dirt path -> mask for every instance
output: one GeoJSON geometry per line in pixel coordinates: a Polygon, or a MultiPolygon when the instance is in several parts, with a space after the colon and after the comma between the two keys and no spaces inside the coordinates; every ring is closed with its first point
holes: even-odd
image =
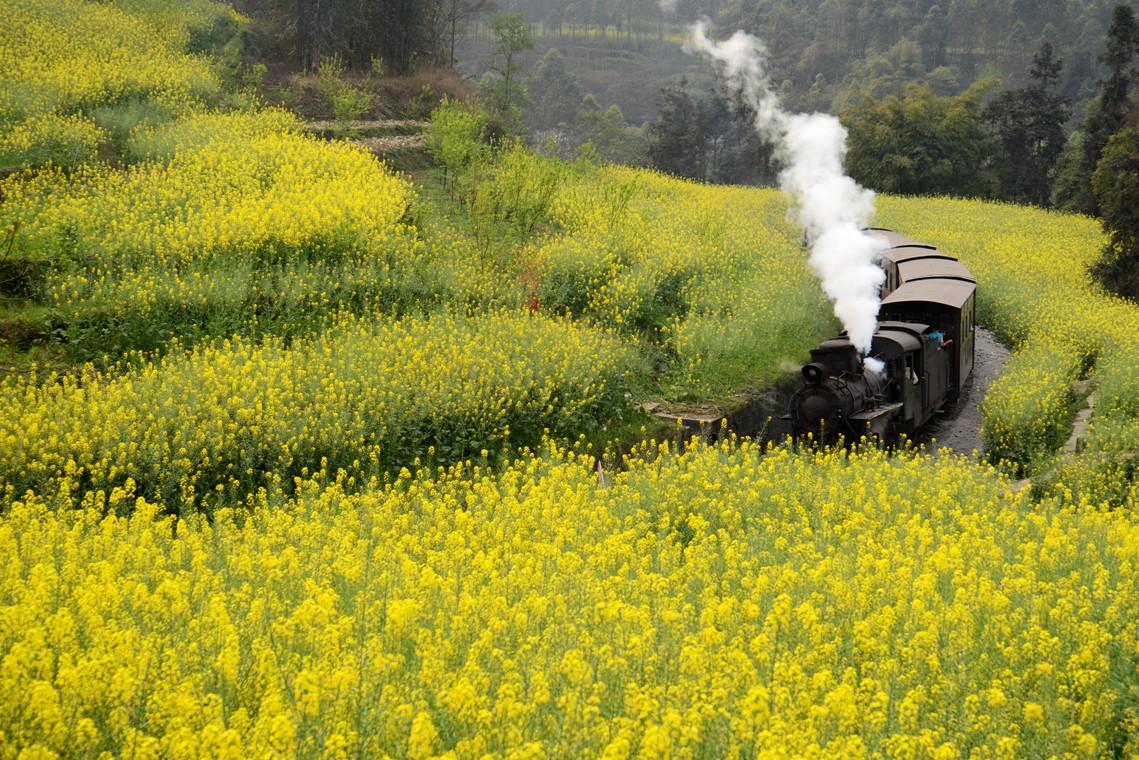
{"type": "Polygon", "coordinates": [[[426,142],[424,134],[409,135],[382,137],[356,140],[356,142],[366,147],[375,153],[383,153],[398,150],[415,150],[425,147],[426,142]]]}
{"type": "Polygon", "coordinates": [[[966,454],[972,454],[981,447],[981,432],[982,420],[980,404],[992,383],[1000,374],[1010,355],[1009,350],[1004,346],[987,330],[977,326],[974,372],[972,384],[953,409],[935,417],[919,439],[933,450],[943,448],[966,454]]]}
{"type": "Polygon", "coordinates": [[[429,125],[427,121],[409,120],[356,120],[343,123],[330,120],[313,121],[305,123],[305,128],[311,131],[327,131],[335,129],[345,128],[350,131],[359,131],[381,129],[397,129],[420,130],[426,129],[429,125]]]}

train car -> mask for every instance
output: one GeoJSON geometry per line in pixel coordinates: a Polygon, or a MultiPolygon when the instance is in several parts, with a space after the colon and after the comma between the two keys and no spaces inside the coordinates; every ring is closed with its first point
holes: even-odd
{"type": "Polygon", "coordinates": [[[839,436],[856,439],[867,434],[886,440],[914,434],[947,404],[954,402],[967,386],[972,374],[975,346],[975,281],[968,269],[956,259],[930,246],[889,230],[873,229],[867,231],[889,245],[879,260],[885,272],[878,328],[872,340],[869,356],[877,361],[867,364],[844,333],[811,351],[811,362],[802,368],[803,384],[792,400],[789,416],[795,435],[809,434],[821,440],[832,440],[839,436]]]}

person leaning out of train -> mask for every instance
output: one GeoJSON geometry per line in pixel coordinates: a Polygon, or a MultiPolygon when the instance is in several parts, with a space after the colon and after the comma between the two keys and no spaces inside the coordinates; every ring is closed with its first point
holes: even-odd
{"type": "Polygon", "coordinates": [[[944,332],[937,330],[933,330],[926,334],[926,336],[931,339],[937,341],[939,351],[940,349],[948,349],[952,342],[951,339],[946,340],[944,332]]]}

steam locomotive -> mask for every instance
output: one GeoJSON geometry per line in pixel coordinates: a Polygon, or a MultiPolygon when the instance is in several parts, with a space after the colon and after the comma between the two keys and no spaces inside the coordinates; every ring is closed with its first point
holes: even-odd
{"type": "Polygon", "coordinates": [[[869,356],[881,363],[864,361],[845,333],[812,349],[810,362],[802,367],[803,384],[792,397],[789,417],[795,436],[810,434],[817,440],[832,441],[840,436],[852,441],[866,435],[888,442],[916,432],[942,407],[956,401],[972,375],[975,345],[975,280],[963,264],[933,247],[886,229],[872,228],[866,232],[883,240],[888,247],[879,261],[886,273],[878,327],[873,337],[869,356]]]}

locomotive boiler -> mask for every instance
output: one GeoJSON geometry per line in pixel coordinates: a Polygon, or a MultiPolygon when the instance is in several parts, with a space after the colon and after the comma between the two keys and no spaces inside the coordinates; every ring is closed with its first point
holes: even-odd
{"type": "Polygon", "coordinates": [[[851,441],[867,435],[887,441],[915,433],[943,407],[957,399],[972,377],[975,343],[975,281],[968,269],[952,256],[893,231],[875,228],[866,231],[882,239],[888,247],[879,261],[886,274],[878,324],[867,359],[862,358],[844,333],[813,348],[810,362],[802,367],[802,385],[791,399],[789,418],[796,437],[809,434],[820,441],[832,441],[841,436],[851,441]]]}

